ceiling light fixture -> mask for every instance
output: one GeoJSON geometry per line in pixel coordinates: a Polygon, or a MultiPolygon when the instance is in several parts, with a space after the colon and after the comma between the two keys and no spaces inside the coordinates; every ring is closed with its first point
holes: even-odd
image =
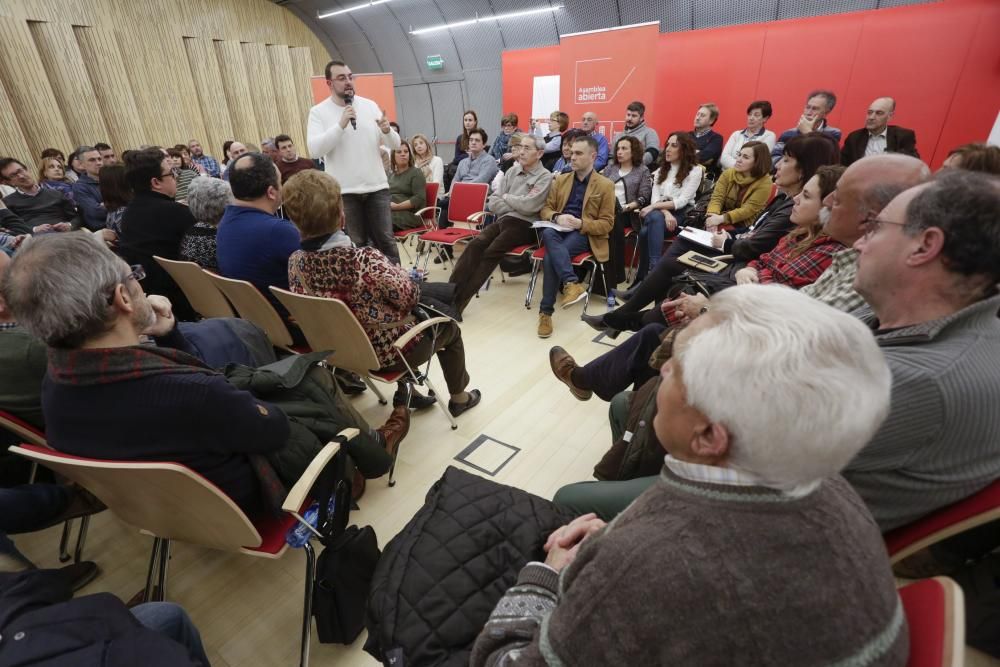
{"type": "Polygon", "coordinates": [[[472,19],[449,23],[431,27],[414,30],[411,28],[410,35],[419,35],[483,22],[496,21],[537,14],[552,12],[562,9],[564,5],[555,5],[536,9],[513,12],[491,16],[479,17],[472,19]]]}
{"type": "Polygon", "coordinates": [[[342,9],[327,12],[317,15],[318,20],[338,15],[343,14],[370,7],[390,2],[390,0],[371,0],[373,1],[363,3],[342,9]]]}

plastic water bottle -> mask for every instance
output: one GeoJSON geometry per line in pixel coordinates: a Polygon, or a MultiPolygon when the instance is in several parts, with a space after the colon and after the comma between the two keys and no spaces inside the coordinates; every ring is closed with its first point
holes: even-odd
{"type": "Polygon", "coordinates": [[[411,281],[415,282],[419,282],[420,280],[419,272],[415,266],[412,266],[410,273],[410,277],[411,281]]]}
{"type": "Polygon", "coordinates": [[[616,301],[613,289],[608,289],[607,294],[606,301],[608,310],[613,310],[616,306],[616,301]]]}
{"type": "MultiPolygon", "coordinates": [[[[285,538],[288,545],[294,548],[301,548],[314,534],[304,525],[301,522],[297,521],[288,531],[285,538]]],[[[313,528],[317,528],[318,518],[318,502],[313,502],[303,516],[303,517],[313,528]]]]}
{"type": "MultiPolygon", "coordinates": [[[[315,533],[300,522],[296,521],[295,525],[288,530],[285,538],[288,545],[294,548],[301,548],[315,533]]],[[[303,516],[306,522],[314,529],[318,529],[318,502],[314,501],[307,510],[303,516]]],[[[328,507],[328,516],[333,516],[335,505],[335,496],[331,495],[328,507]]]]}

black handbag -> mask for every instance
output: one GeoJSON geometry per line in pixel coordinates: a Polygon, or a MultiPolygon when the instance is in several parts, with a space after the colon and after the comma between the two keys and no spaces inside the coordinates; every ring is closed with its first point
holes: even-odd
{"type": "Polygon", "coordinates": [[[317,576],[314,587],[313,614],[315,618],[318,638],[321,643],[352,644],[364,627],[369,589],[377,563],[381,554],[374,529],[370,526],[350,526],[336,539],[326,546],[317,561],[317,576]]]}
{"type": "Polygon", "coordinates": [[[316,622],[317,635],[321,643],[334,643],[351,644],[364,628],[368,595],[375,568],[381,555],[374,530],[371,526],[347,526],[351,507],[351,484],[346,473],[346,456],[339,454],[321,475],[314,488],[314,496],[319,502],[318,530],[323,536],[320,540],[324,547],[317,560],[316,578],[314,583],[312,612],[316,622]],[[331,515],[328,511],[330,494],[335,496],[334,510],[331,515]]]}

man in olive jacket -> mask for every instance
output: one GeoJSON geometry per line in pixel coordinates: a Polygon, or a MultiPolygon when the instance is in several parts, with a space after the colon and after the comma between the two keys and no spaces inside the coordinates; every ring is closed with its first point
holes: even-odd
{"type": "Polygon", "coordinates": [[[597,151],[597,143],[591,136],[577,138],[572,144],[571,159],[572,172],[558,175],[555,179],[540,213],[541,220],[558,224],[562,229],[544,228],[541,237],[546,250],[543,266],[544,280],[538,328],[539,337],[546,338],[552,335],[552,316],[558,290],[562,287],[562,307],[567,308],[585,298],[586,293],[574,271],[571,262],[574,257],[589,250],[598,262],[606,262],[609,258],[608,235],[614,225],[614,184],[594,170],[594,162],[597,151]]]}

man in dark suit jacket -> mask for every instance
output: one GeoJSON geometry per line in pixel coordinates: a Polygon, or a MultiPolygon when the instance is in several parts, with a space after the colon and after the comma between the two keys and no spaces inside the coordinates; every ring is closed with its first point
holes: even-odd
{"type": "Polygon", "coordinates": [[[887,124],[895,112],[895,101],[889,97],[882,97],[873,101],[866,113],[865,127],[851,132],[845,140],[841,155],[842,164],[847,166],[864,157],[889,152],[903,153],[919,158],[916,146],[916,138],[913,130],[887,124]]]}

